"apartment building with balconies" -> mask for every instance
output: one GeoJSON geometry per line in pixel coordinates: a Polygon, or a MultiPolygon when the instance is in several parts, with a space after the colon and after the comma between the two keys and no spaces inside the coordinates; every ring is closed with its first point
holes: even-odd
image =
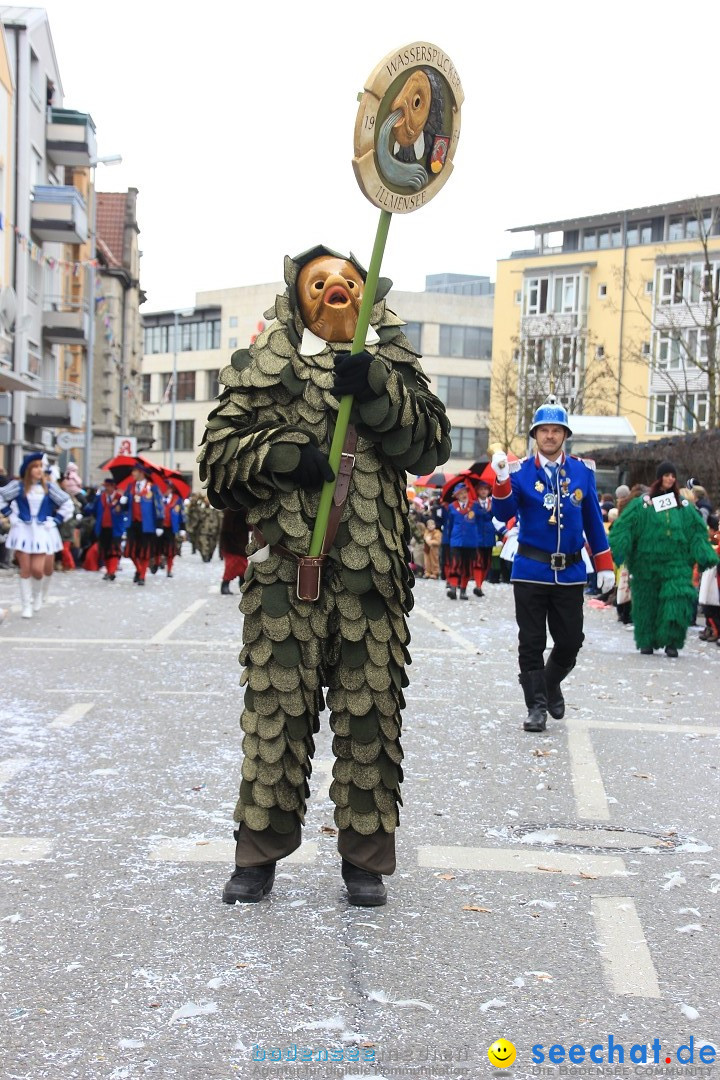
{"type": "MultiPolygon", "coordinates": [[[[218,392],[218,375],[235,349],[244,348],[265,326],[263,314],[285,290],[284,282],[273,283],[198,293],[194,310],[187,312],[162,311],[143,315],[144,349],[142,372],[143,416],[153,424],[153,446],[147,453],[155,460],[190,475],[196,489],[200,488],[196,459],[207,416],[218,392]],[[173,370],[176,396],[173,403],[173,370]]],[[[446,468],[457,471],[486,454],[488,438],[492,341],[493,287],[488,278],[473,278],[466,275],[435,275],[428,277],[425,292],[390,291],[388,306],[406,321],[405,333],[423,355],[422,363],[435,393],[446,403],[453,428],[453,457],[446,468]]]]}
{"type": "Polygon", "coordinates": [[[627,418],[637,438],[702,429],[718,412],[711,407],[713,371],[720,361],[720,353],[714,327],[717,322],[720,272],[720,195],[512,228],[511,232],[525,235],[532,242],[497,264],[493,358],[492,438],[522,451],[533,411],[550,391],[557,394],[572,414],[627,418]]]}

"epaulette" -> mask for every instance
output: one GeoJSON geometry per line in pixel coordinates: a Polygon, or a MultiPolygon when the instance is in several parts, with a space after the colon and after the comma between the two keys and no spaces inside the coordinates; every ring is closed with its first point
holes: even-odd
{"type": "Polygon", "coordinates": [[[519,471],[522,465],[528,458],[524,458],[518,461],[508,462],[509,472],[512,473],[519,471]]]}
{"type": "Polygon", "coordinates": [[[594,459],[588,459],[580,457],[577,455],[569,455],[572,459],[581,462],[587,466],[591,471],[596,472],[596,463],[594,459]]]}

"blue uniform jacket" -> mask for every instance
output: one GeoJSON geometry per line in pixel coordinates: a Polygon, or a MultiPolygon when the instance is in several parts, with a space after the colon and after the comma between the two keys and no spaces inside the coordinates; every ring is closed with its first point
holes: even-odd
{"type": "Polygon", "coordinates": [[[180,496],[174,495],[175,500],[170,507],[170,525],[164,525],[166,512],[168,508],[168,504],[163,496],[162,502],[162,515],[160,519],[160,525],[166,528],[170,527],[175,535],[180,531],[185,529],[185,523],[183,511],[183,501],[180,496]]]}
{"type": "Polygon", "coordinates": [[[449,526],[449,543],[451,547],[476,549],[478,545],[478,536],[477,517],[481,509],[478,502],[469,503],[465,513],[461,512],[458,502],[452,502],[448,508],[449,526]]]}
{"type": "MultiPolygon", "coordinates": [[[[68,495],[55,482],[50,482],[37,513],[37,521],[42,524],[47,518],[52,517],[58,526],[68,520],[72,513],[72,503],[68,495]]],[[[11,504],[15,500],[18,517],[25,523],[30,523],[32,519],[28,500],[26,496],[22,482],[18,480],[13,480],[0,490],[0,499],[5,503],[0,508],[0,512],[9,517],[12,511],[11,504]]]]}
{"type": "MultiPolygon", "coordinates": [[[[110,501],[113,537],[120,538],[125,533],[129,524],[129,503],[124,506],[119,505],[120,493],[110,501]]],[[[98,491],[93,499],[88,501],[83,509],[83,516],[95,516],[94,528],[95,536],[99,537],[102,526],[102,520],[107,498],[105,491],[98,491]]]]}
{"type": "MultiPolygon", "coordinates": [[[[139,503],[141,511],[141,528],[143,533],[149,533],[154,532],[156,528],[162,526],[163,516],[163,507],[161,493],[156,485],[145,482],[142,487],[139,497],[139,503]]],[[[136,484],[132,483],[124,490],[128,497],[129,525],[133,524],[132,509],[137,493],[136,484]]]]}
{"type": "MultiPolygon", "coordinates": [[[[526,458],[516,466],[509,479],[502,483],[495,482],[493,489],[493,512],[498,519],[508,522],[512,516],[519,516],[519,544],[526,544],[549,553],[560,552],[571,554],[582,551],[586,538],[593,555],[596,570],[612,570],[613,565],[598,500],[593,470],[580,459],[562,454],[554,489],[537,456],[526,458]],[[555,523],[549,522],[554,507],[555,523]]],[[[566,585],[574,585],[586,582],[587,572],[582,559],[562,570],[553,570],[549,563],[517,553],[513,563],[511,581],[566,585]]]]}
{"type": "Polygon", "coordinates": [[[477,503],[476,521],[477,533],[477,546],[480,548],[491,548],[495,545],[496,539],[496,531],[493,522],[493,516],[491,500],[489,500],[488,508],[484,507],[481,501],[477,503]]]}

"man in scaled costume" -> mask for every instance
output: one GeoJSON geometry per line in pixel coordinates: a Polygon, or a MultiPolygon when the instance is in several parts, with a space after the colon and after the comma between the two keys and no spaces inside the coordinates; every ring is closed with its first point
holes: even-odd
{"type": "Polygon", "coordinates": [[[382,278],[375,296],[365,350],[351,357],[350,350],[365,282],[365,272],[356,261],[319,246],[285,262],[286,291],[264,317],[273,320],[248,350],[237,351],[221,374],[224,391],[209,418],[200,461],[212,505],[247,508],[247,521],[256,530],[242,598],[245,701],[240,725],[245,733],[240,797],[236,809],[236,868],[222,895],[226,903],[258,901],[272,889],[276,861],[299,847],[316,734],[326,686],[335,758],[332,789],[343,875],[351,903],[363,906],[387,902],[382,876],[395,870],[394,837],[402,777],[400,736],[409,636],[404,617],[412,605],[412,577],[406,565],[407,513],[405,469],[426,473],[448,460],[450,427],[442,403],[431,393],[415,352],[401,329],[403,322],[386,308],[384,298],[392,283],[382,278]],[[358,436],[353,451],[343,459],[351,469],[347,496],[325,565],[319,597],[315,602],[297,598],[298,556],[308,552],[323,481],[334,479],[327,457],[341,396],[354,395],[349,434],[358,436]]]}
{"type": "Polygon", "coordinates": [[[696,507],[681,497],[677,484],[677,470],[671,462],[662,462],[657,467],[656,480],[648,493],[633,499],[626,505],[610,530],[610,544],[616,563],[625,563],[632,578],[632,612],[635,643],[643,655],[651,655],[655,648],[665,647],[666,655],[675,659],[685,642],[687,630],[692,620],[698,595],[691,576],[695,563],[702,570],[718,564],[718,558],[708,538],[707,525],[696,507]]]}
{"type": "Polygon", "coordinates": [[[593,469],[580,459],[564,453],[565,439],[572,435],[566,411],[552,394],[536,411],[528,434],[536,440],[537,453],[509,466],[505,451],[494,452],[491,464],[497,476],[493,489],[493,514],[502,522],[519,517],[518,547],[512,570],[519,649],[520,682],[528,711],[523,730],[536,733],[545,731],[548,711],[553,718],[563,718],[565,705],[560,684],[573,668],[583,641],[583,601],[587,575],[581,553],[586,539],[593,554],[600,592],[607,593],[615,583],[613,565],[598,501],[593,469]],[[544,659],[548,627],[554,644],[546,663],[544,659]]]}

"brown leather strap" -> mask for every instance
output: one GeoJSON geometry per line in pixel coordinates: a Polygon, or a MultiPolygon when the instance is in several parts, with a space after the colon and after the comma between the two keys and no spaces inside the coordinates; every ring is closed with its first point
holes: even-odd
{"type": "MultiPolygon", "coordinates": [[[[357,443],[357,432],[353,425],[348,425],[339,466],[337,479],[320,557],[302,556],[279,544],[269,545],[271,552],[292,560],[297,564],[296,594],[300,600],[315,601],[319,598],[322,569],[334,541],[348,495],[350,480],[355,461],[354,451],[357,443]]],[[[253,530],[253,538],[258,547],[266,546],[266,540],[260,529],[254,525],[253,530]]]]}
{"type": "Polygon", "coordinates": [[[349,424],[347,430],[340,461],[337,480],[322,549],[322,554],[327,555],[334,541],[348,495],[350,480],[355,462],[355,449],[357,441],[357,432],[353,425],[349,424]]]}

